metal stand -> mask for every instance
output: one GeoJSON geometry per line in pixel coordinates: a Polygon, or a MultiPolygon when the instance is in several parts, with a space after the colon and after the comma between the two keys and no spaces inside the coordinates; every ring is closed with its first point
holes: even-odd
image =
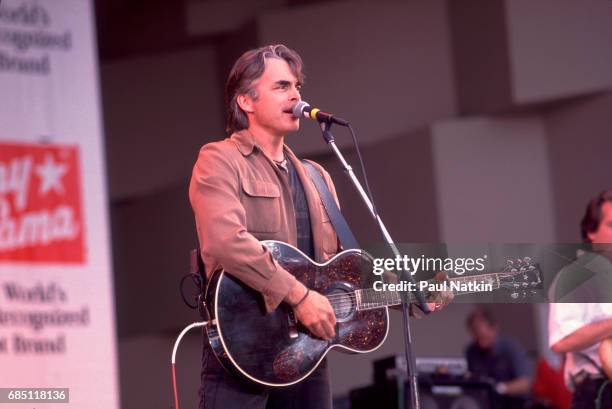
{"type": "MultiPolygon", "coordinates": [[[[331,122],[321,122],[322,135],[325,141],[338,158],[343,168],[353,183],[377,224],[386,242],[395,256],[401,256],[399,250],[390,235],[379,215],[375,213],[373,204],[354,173],[352,168],[345,159],[335,142],[334,137],[330,130],[331,126],[331,122]]],[[[418,384],[415,359],[412,348],[412,342],[410,330],[408,303],[403,302],[402,307],[404,335],[404,342],[407,367],[407,378],[410,383],[410,396],[409,403],[406,407],[412,409],[420,409],[420,404],[418,396],[418,384]]],[[[420,307],[426,315],[429,311],[424,296],[417,288],[415,294],[420,307]]],[[[414,277],[405,271],[400,271],[400,279],[415,282],[414,277]]]]}

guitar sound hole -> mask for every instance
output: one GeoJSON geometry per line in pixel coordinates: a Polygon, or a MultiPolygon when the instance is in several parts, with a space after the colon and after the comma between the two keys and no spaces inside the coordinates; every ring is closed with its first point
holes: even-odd
{"type": "Polygon", "coordinates": [[[333,308],[338,322],[342,322],[350,319],[353,314],[355,310],[355,293],[350,293],[343,289],[336,289],[327,294],[327,296],[333,308]]]}

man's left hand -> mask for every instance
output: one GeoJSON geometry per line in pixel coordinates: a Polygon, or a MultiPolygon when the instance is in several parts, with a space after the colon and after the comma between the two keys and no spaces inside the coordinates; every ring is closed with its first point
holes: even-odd
{"type": "MultiPolygon", "coordinates": [[[[441,310],[449,304],[453,300],[454,296],[453,291],[436,291],[429,294],[427,298],[427,306],[431,312],[436,312],[441,310]]],[[[420,319],[425,315],[419,307],[415,304],[410,304],[410,315],[415,318],[420,319]]],[[[442,271],[437,273],[434,278],[434,280],[439,282],[443,282],[447,280],[448,276],[446,272],[442,271]]]]}

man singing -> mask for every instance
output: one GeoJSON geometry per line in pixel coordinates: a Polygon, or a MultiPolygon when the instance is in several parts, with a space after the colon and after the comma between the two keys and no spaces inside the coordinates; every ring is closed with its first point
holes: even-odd
{"type": "MultiPolygon", "coordinates": [[[[302,61],[297,53],[283,45],[270,45],[246,52],[234,64],[226,84],[227,131],[230,138],[203,146],[194,167],[190,187],[190,200],[194,211],[202,256],[208,277],[220,267],[262,294],[267,311],[272,311],[283,301],[292,306],[297,319],[315,335],[330,340],[335,334],[335,315],[327,297],[308,289],[277,263],[259,241],[273,239],[294,245],[314,260],[325,261],[338,252],[338,241],[314,186],[298,158],[284,143],[285,134],[299,130],[299,120],[292,115],[292,108],[300,99],[300,90],[303,82],[302,61]]],[[[325,361],[304,381],[292,387],[269,389],[252,385],[225,372],[205,341],[204,349],[200,408],[331,408],[331,396],[327,366],[325,361]]],[[[317,165],[334,197],[335,192],[331,178],[321,167],[317,165]]]]}

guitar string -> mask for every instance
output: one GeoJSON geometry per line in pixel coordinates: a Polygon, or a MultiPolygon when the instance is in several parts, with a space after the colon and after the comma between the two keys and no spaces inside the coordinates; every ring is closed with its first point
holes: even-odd
{"type": "MultiPolygon", "coordinates": [[[[520,270],[516,272],[507,272],[491,273],[475,276],[455,277],[448,280],[462,283],[466,281],[471,282],[481,281],[483,283],[488,280],[492,285],[496,280],[489,281],[490,278],[506,277],[511,276],[517,273],[525,273],[530,271],[526,270],[522,271],[520,270]]],[[[340,298],[345,297],[348,295],[355,296],[355,292],[347,292],[349,293],[337,294],[332,294],[327,297],[330,299],[336,297],[340,298]]],[[[358,290],[359,291],[373,291],[372,287],[358,290]]],[[[431,282],[436,280],[427,280],[427,282],[431,282]]]]}
{"type": "MultiPolygon", "coordinates": [[[[496,274],[500,275],[504,273],[493,273],[491,274],[479,275],[478,278],[474,278],[474,276],[463,277],[459,277],[450,279],[450,280],[462,283],[466,281],[470,282],[474,282],[479,281],[482,283],[490,284],[494,284],[494,288],[496,289],[500,288],[495,283],[496,280],[487,280],[490,278],[494,278],[496,274]]],[[[344,297],[347,295],[355,295],[354,291],[342,294],[332,294],[328,296],[328,298],[337,297],[339,298],[344,297]]],[[[372,288],[364,288],[357,291],[367,292],[376,291],[376,294],[381,293],[386,293],[389,291],[377,291],[372,288]]],[[[429,279],[428,282],[432,282],[429,279]]]]}
{"type": "MultiPolygon", "coordinates": [[[[386,294],[395,294],[392,292],[387,291],[385,292],[381,292],[374,290],[370,288],[365,289],[356,290],[362,292],[361,293],[362,297],[365,296],[364,298],[383,298],[388,299],[389,295],[386,294]]],[[[342,300],[348,298],[351,300],[355,300],[357,298],[357,294],[355,290],[355,292],[349,292],[341,294],[330,294],[327,298],[331,301],[342,300]]],[[[479,292],[477,291],[458,291],[453,294],[465,294],[479,292]]],[[[501,288],[493,283],[489,282],[488,284],[492,284],[494,289],[498,289],[501,288]]],[[[376,300],[379,301],[384,301],[382,300],[376,300]]]]}
{"type": "MultiPolygon", "coordinates": [[[[371,288],[359,289],[363,298],[370,299],[367,301],[362,300],[360,304],[357,300],[357,292],[349,292],[341,294],[330,294],[327,298],[340,314],[352,310],[355,305],[358,310],[376,309],[391,305],[401,304],[401,296],[398,295],[396,300],[395,298],[389,299],[388,292],[380,293],[371,288]]],[[[511,273],[492,273],[480,275],[475,278],[475,276],[470,276],[453,278],[452,281],[463,282],[473,282],[479,279],[483,284],[490,277],[505,275],[515,275],[511,273]]],[[[477,293],[479,291],[458,291],[453,294],[458,295],[477,293]]],[[[489,281],[488,284],[493,284],[495,289],[501,288],[495,285],[495,279],[493,282],[489,281]]],[[[410,302],[414,301],[414,295],[410,295],[410,302]]]]}
{"type": "MultiPolygon", "coordinates": [[[[365,295],[364,299],[369,299],[368,301],[362,300],[362,304],[382,303],[391,302],[395,302],[402,298],[402,295],[392,296],[394,295],[389,296],[388,294],[396,294],[391,292],[381,294],[368,292],[362,292],[362,296],[365,295]]],[[[330,303],[334,305],[351,304],[357,300],[356,292],[351,292],[340,295],[336,294],[327,297],[330,301],[330,303]]],[[[453,291],[453,295],[460,295],[476,293],[481,291],[453,291]]],[[[412,294],[408,296],[413,299],[416,297],[412,294]]],[[[494,287],[494,289],[498,289],[500,287],[494,287]]]]}
{"type": "MultiPolygon", "coordinates": [[[[364,298],[380,298],[376,301],[383,301],[382,298],[388,299],[390,294],[394,294],[394,292],[381,292],[368,288],[366,289],[356,290],[361,292],[362,297],[365,296],[364,298]]],[[[343,294],[331,294],[327,297],[330,301],[343,300],[347,298],[354,301],[357,297],[357,292],[348,292],[343,294]]],[[[454,294],[464,294],[477,292],[479,291],[458,291],[454,294]]],[[[485,283],[488,284],[493,284],[495,289],[501,288],[493,283],[485,283]]]]}
{"type": "MultiPolygon", "coordinates": [[[[495,275],[501,275],[505,273],[491,273],[487,274],[475,276],[458,277],[449,279],[453,281],[462,282],[466,281],[471,282],[481,281],[483,284],[488,278],[495,277],[495,275]]],[[[332,299],[332,297],[342,298],[348,295],[355,296],[355,292],[348,292],[341,294],[331,294],[326,298],[332,299]]],[[[380,292],[372,289],[373,288],[364,288],[357,291],[376,291],[376,293],[387,293],[387,291],[380,292]]],[[[431,282],[433,280],[427,280],[427,282],[431,282]]],[[[488,283],[494,284],[495,279],[493,282],[488,283]]],[[[498,288],[496,285],[496,289],[498,288]]]]}
{"type": "MultiPolygon", "coordinates": [[[[389,306],[393,305],[397,305],[401,304],[401,300],[397,300],[391,300],[377,301],[373,300],[367,302],[355,303],[348,301],[337,303],[332,303],[332,307],[336,307],[339,313],[343,313],[350,312],[357,303],[357,310],[361,311],[365,310],[378,309],[389,306]]],[[[453,293],[455,295],[464,295],[469,294],[480,293],[477,291],[465,291],[453,293]]],[[[409,303],[415,302],[414,295],[409,303]]]]}
{"type": "MultiPolygon", "coordinates": [[[[385,294],[381,294],[379,298],[386,298],[384,299],[372,299],[358,303],[356,299],[356,292],[348,293],[342,295],[334,295],[339,298],[345,298],[343,299],[331,300],[332,307],[336,307],[341,312],[349,311],[357,304],[358,310],[372,309],[376,309],[388,306],[401,304],[401,296],[398,295],[397,298],[390,298],[385,294]]],[[[462,295],[478,293],[480,291],[458,291],[452,293],[455,295],[462,295]]],[[[414,295],[410,295],[409,303],[416,301],[414,295]]],[[[376,296],[379,294],[368,294],[376,296]]]]}

